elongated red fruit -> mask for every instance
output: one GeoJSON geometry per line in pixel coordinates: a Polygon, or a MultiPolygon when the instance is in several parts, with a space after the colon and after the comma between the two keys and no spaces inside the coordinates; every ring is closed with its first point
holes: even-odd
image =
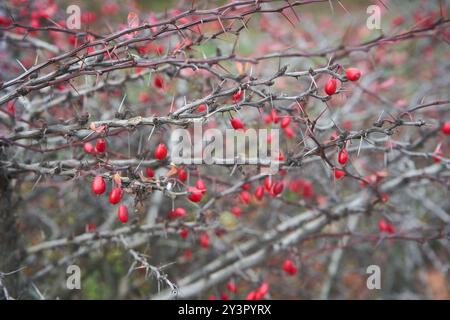
{"type": "Polygon", "coordinates": [[[262,186],[258,186],[255,191],[255,197],[259,200],[261,200],[263,198],[264,194],[264,187],[262,186]]]}
{"type": "Polygon", "coordinates": [[[287,116],[285,117],[283,117],[280,124],[281,128],[285,128],[288,127],[291,121],[291,118],[287,116]]]}
{"type": "Polygon", "coordinates": [[[274,184],[271,190],[271,194],[275,196],[281,193],[282,193],[283,189],[284,189],[284,185],[283,182],[278,182],[274,184]]]}
{"type": "Polygon", "coordinates": [[[103,138],[101,138],[97,140],[95,149],[96,149],[97,152],[101,153],[105,152],[106,148],[106,140],[103,138]]]}
{"type": "Polygon", "coordinates": [[[119,203],[122,197],[122,191],[121,189],[116,187],[112,189],[109,195],[109,200],[111,204],[115,204],[119,203]]]}
{"type": "Polygon", "coordinates": [[[345,176],[345,171],[341,169],[337,168],[334,168],[334,175],[337,180],[339,180],[345,176]]]}
{"type": "Polygon", "coordinates": [[[203,196],[203,192],[200,190],[194,187],[189,187],[187,191],[189,192],[188,199],[193,202],[197,202],[201,201],[201,200],[203,196]]]}
{"type": "Polygon", "coordinates": [[[235,283],[231,281],[230,280],[227,284],[227,288],[230,292],[235,293],[237,292],[237,287],[235,283]]]}
{"type": "Polygon", "coordinates": [[[206,185],[202,179],[198,179],[200,180],[197,180],[196,185],[197,189],[201,191],[203,195],[207,190],[206,185]]]}
{"type": "Polygon", "coordinates": [[[286,259],[283,264],[283,270],[290,275],[293,276],[297,273],[297,268],[291,259],[286,259]]]}
{"type": "Polygon", "coordinates": [[[285,129],[284,127],[284,132],[287,137],[289,138],[293,138],[295,136],[295,132],[293,128],[292,130],[292,127],[286,127],[285,129]]]}
{"type": "Polygon", "coordinates": [[[187,173],[185,169],[183,168],[179,168],[177,172],[178,173],[178,177],[181,181],[185,181],[187,178],[187,173]]]}
{"type": "Polygon", "coordinates": [[[334,78],[330,78],[325,85],[325,91],[327,95],[332,95],[336,92],[337,86],[337,80],[334,78]]]}
{"type": "Polygon", "coordinates": [[[232,99],[235,103],[239,102],[241,100],[243,93],[243,92],[240,88],[238,92],[237,90],[237,92],[233,94],[232,99]]]}
{"type": "Polygon", "coordinates": [[[442,125],[441,131],[445,134],[448,135],[450,135],[450,121],[446,122],[442,125]]]}
{"type": "Polygon", "coordinates": [[[85,152],[91,154],[95,154],[96,152],[95,148],[91,143],[87,142],[88,143],[84,143],[83,148],[85,152]]]}
{"type": "Polygon", "coordinates": [[[162,160],[166,158],[168,151],[167,147],[164,143],[160,143],[156,148],[155,151],[155,157],[160,160],[162,160]]]}
{"type": "Polygon", "coordinates": [[[200,246],[203,248],[208,248],[209,246],[210,240],[210,236],[206,233],[202,233],[199,238],[200,246]]]}
{"type": "Polygon", "coordinates": [[[264,185],[266,190],[269,191],[271,190],[273,183],[272,177],[268,176],[264,179],[264,185]]]}
{"type": "Polygon", "coordinates": [[[343,165],[345,165],[348,160],[348,152],[346,148],[344,148],[339,152],[338,157],[338,162],[343,165]]]}
{"type": "Polygon", "coordinates": [[[182,228],[179,232],[180,237],[184,239],[188,237],[189,233],[188,229],[182,228]]]}
{"type": "Polygon", "coordinates": [[[230,121],[230,122],[232,126],[235,130],[244,129],[244,125],[242,121],[240,119],[236,118],[232,118],[230,121]]]}
{"type": "Polygon", "coordinates": [[[119,220],[123,223],[126,223],[128,220],[128,210],[126,206],[122,204],[121,204],[118,209],[118,216],[119,220]]]}
{"type": "Polygon", "coordinates": [[[346,70],[346,75],[348,80],[351,81],[356,81],[360,78],[362,73],[361,72],[359,69],[352,67],[347,69],[346,70]]]}
{"type": "Polygon", "coordinates": [[[244,204],[248,204],[250,202],[251,198],[251,196],[249,192],[247,191],[242,191],[240,194],[240,198],[241,200],[244,204]]]}
{"type": "Polygon", "coordinates": [[[92,184],[92,190],[95,194],[99,195],[104,193],[106,189],[106,184],[103,177],[101,176],[96,176],[93,181],[92,184]]]}
{"type": "Polygon", "coordinates": [[[152,168],[148,167],[145,169],[145,170],[147,177],[151,178],[154,177],[154,170],[152,168]]]}
{"type": "Polygon", "coordinates": [[[278,123],[280,118],[277,110],[275,109],[271,109],[270,114],[270,116],[272,120],[274,123],[278,123]]]}
{"type": "Polygon", "coordinates": [[[231,212],[237,217],[240,217],[242,213],[242,210],[238,207],[236,206],[231,208],[231,212]]]}

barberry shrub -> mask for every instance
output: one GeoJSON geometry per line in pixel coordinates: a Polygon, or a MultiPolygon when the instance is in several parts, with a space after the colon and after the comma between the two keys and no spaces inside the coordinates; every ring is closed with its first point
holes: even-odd
{"type": "Polygon", "coordinates": [[[448,259],[450,110],[449,89],[450,23],[446,1],[421,1],[377,3],[381,17],[379,29],[369,26],[367,8],[373,1],[152,1],[86,1],[80,4],[79,28],[72,26],[77,17],[68,15],[69,1],[39,0],[6,0],[0,3],[0,298],[67,298],[104,299],[108,298],[299,299],[326,298],[450,298],[446,266],[448,259]],[[242,152],[229,156],[216,150],[211,162],[178,161],[172,133],[181,128],[202,149],[194,156],[201,159],[211,145],[230,146],[225,134],[248,135],[269,132],[262,140],[247,144],[242,152]],[[81,267],[83,290],[69,290],[60,285],[70,263],[81,267]],[[382,290],[369,290],[365,285],[368,265],[380,265],[382,290]],[[196,133],[196,125],[204,130],[215,129],[224,140],[196,133]],[[263,145],[280,147],[264,158],[256,151],[263,145]],[[240,161],[247,156],[257,162],[240,161]],[[277,170],[268,170],[276,162],[277,170]]]}

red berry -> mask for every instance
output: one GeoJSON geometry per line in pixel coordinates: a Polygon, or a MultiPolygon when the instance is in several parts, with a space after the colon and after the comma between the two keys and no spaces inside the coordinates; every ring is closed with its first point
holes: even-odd
{"type": "Polygon", "coordinates": [[[388,202],[389,198],[389,195],[386,193],[382,193],[380,194],[381,200],[384,204],[385,203],[388,202]]]}
{"type": "Polygon", "coordinates": [[[450,135],[450,121],[446,122],[442,125],[441,131],[445,134],[448,135],[450,135]]]}
{"type": "Polygon", "coordinates": [[[123,223],[126,223],[128,220],[128,210],[126,206],[122,204],[121,204],[118,209],[118,216],[119,220],[123,223]]]}
{"type": "Polygon", "coordinates": [[[293,262],[292,260],[288,259],[284,261],[283,266],[283,270],[290,275],[293,276],[297,273],[297,268],[293,262]]]}
{"type": "Polygon", "coordinates": [[[96,149],[97,152],[101,153],[105,152],[106,148],[106,140],[103,138],[101,138],[97,140],[95,149],[96,149]]]}
{"type": "Polygon", "coordinates": [[[231,208],[231,212],[237,217],[240,217],[242,213],[241,209],[238,207],[236,206],[231,208]]]}
{"type": "Polygon", "coordinates": [[[90,143],[84,143],[83,148],[85,152],[91,154],[95,154],[96,152],[95,147],[90,143]]]}
{"type": "Polygon", "coordinates": [[[188,197],[189,200],[193,202],[197,202],[201,201],[201,200],[203,196],[203,192],[200,190],[194,187],[189,187],[187,191],[190,193],[188,197]]]}
{"type": "Polygon", "coordinates": [[[255,300],[256,292],[254,291],[252,291],[248,293],[245,299],[246,300],[255,300]]]}
{"type": "Polygon", "coordinates": [[[196,183],[196,188],[202,192],[203,195],[206,191],[207,190],[206,185],[202,179],[198,179],[196,183]]]}
{"type": "Polygon", "coordinates": [[[290,138],[294,137],[295,135],[295,131],[290,127],[286,127],[285,129],[284,127],[284,132],[287,137],[290,138]]]}
{"type": "Polygon", "coordinates": [[[229,298],[228,294],[224,293],[221,295],[221,300],[229,300],[229,298]]]}
{"type": "Polygon", "coordinates": [[[278,195],[278,194],[282,193],[283,189],[284,189],[284,185],[283,182],[278,182],[274,184],[271,190],[271,194],[274,196],[278,195]]]}
{"type": "Polygon", "coordinates": [[[251,198],[251,196],[249,192],[247,191],[242,191],[240,195],[240,197],[241,201],[245,204],[248,204],[250,202],[251,198]]]}
{"type": "Polygon", "coordinates": [[[187,173],[185,169],[183,168],[179,168],[177,172],[178,176],[178,177],[181,181],[185,181],[187,178],[187,173]]]}
{"type": "Polygon", "coordinates": [[[112,189],[109,195],[109,200],[111,204],[115,204],[119,203],[122,197],[122,191],[121,189],[116,187],[112,189]]]}
{"type": "Polygon", "coordinates": [[[346,75],[348,80],[351,81],[356,81],[360,78],[362,73],[361,72],[359,69],[352,67],[347,69],[346,70],[346,75]]]}
{"type": "Polygon", "coordinates": [[[291,121],[291,118],[287,116],[285,117],[283,117],[280,124],[281,128],[287,128],[289,125],[291,121]]]}
{"type": "Polygon", "coordinates": [[[271,109],[270,114],[270,116],[272,120],[274,123],[278,123],[279,121],[279,115],[277,110],[275,109],[271,109]]]}
{"type": "Polygon", "coordinates": [[[343,165],[345,165],[347,163],[348,159],[348,152],[346,148],[344,148],[339,152],[338,157],[338,162],[343,165]]]}
{"type": "Polygon", "coordinates": [[[152,168],[148,167],[145,169],[145,170],[147,177],[151,178],[154,177],[154,170],[152,168]]]}
{"type": "Polygon", "coordinates": [[[380,232],[390,233],[391,234],[395,233],[395,227],[391,224],[385,220],[383,219],[381,219],[378,223],[378,225],[380,232]]]}
{"type": "Polygon", "coordinates": [[[154,79],[154,86],[158,88],[161,88],[161,90],[164,86],[164,80],[162,76],[158,75],[156,75],[154,79]]]}
{"type": "Polygon", "coordinates": [[[208,109],[207,108],[206,104],[202,104],[197,107],[197,112],[203,112],[208,109]]]}
{"type": "Polygon", "coordinates": [[[238,92],[237,90],[237,92],[233,94],[232,99],[235,103],[236,103],[241,100],[243,93],[243,92],[240,88],[238,92]]]}
{"type": "Polygon", "coordinates": [[[169,213],[169,217],[172,218],[180,218],[185,216],[186,214],[186,210],[184,208],[180,207],[179,207],[177,208],[176,208],[169,213]]]}
{"type": "Polygon", "coordinates": [[[241,189],[247,191],[251,189],[251,184],[249,183],[244,183],[241,188],[243,188],[241,189]]]}
{"type": "Polygon", "coordinates": [[[189,233],[190,232],[186,229],[184,228],[180,230],[179,233],[180,237],[184,239],[188,237],[189,233]]]}
{"type": "Polygon", "coordinates": [[[168,151],[167,147],[164,143],[160,143],[156,148],[154,153],[156,158],[160,160],[162,160],[166,158],[168,151]]]}
{"type": "Polygon", "coordinates": [[[334,168],[334,175],[337,180],[339,180],[345,176],[345,171],[341,169],[337,168],[334,168]]]}
{"type": "Polygon", "coordinates": [[[255,191],[255,197],[259,200],[261,200],[263,198],[264,194],[264,187],[262,186],[258,186],[255,191]]]}
{"type": "Polygon", "coordinates": [[[92,190],[95,194],[99,195],[104,193],[106,189],[106,184],[104,178],[101,176],[96,176],[93,181],[92,184],[92,190]]]}
{"type": "Polygon", "coordinates": [[[208,300],[216,300],[217,299],[215,295],[210,295],[208,298],[208,300]]]}
{"type": "Polygon", "coordinates": [[[235,293],[237,292],[237,287],[234,282],[231,281],[227,283],[227,288],[230,292],[235,293]]]}
{"type": "Polygon", "coordinates": [[[442,160],[438,157],[442,157],[444,156],[441,146],[437,146],[434,152],[436,154],[432,156],[432,157],[435,163],[438,163],[442,160]]]}
{"type": "Polygon", "coordinates": [[[208,248],[210,243],[210,236],[206,233],[202,233],[199,238],[200,246],[203,248],[208,248]]]}
{"type": "Polygon", "coordinates": [[[332,95],[336,92],[337,86],[337,80],[334,78],[330,78],[325,85],[325,91],[327,95],[332,95]]]}
{"type": "Polygon", "coordinates": [[[273,182],[272,177],[269,176],[265,178],[264,183],[265,189],[268,191],[270,191],[272,187],[273,182]]]}
{"type": "Polygon", "coordinates": [[[244,125],[242,121],[240,119],[236,118],[232,118],[230,121],[232,126],[235,130],[244,129],[244,125]]]}
{"type": "Polygon", "coordinates": [[[257,296],[259,296],[259,298],[263,298],[264,296],[268,294],[269,290],[269,284],[265,282],[264,283],[263,282],[259,288],[258,288],[256,292],[257,292],[257,296]]]}

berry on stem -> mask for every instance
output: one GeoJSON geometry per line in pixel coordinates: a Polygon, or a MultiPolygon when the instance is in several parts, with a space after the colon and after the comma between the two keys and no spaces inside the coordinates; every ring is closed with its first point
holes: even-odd
{"type": "Polygon", "coordinates": [[[345,165],[347,163],[348,159],[348,152],[346,148],[344,148],[339,152],[338,157],[338,162],[343,165],[345,165]]]}
{"type": "Polygon", "coordinates": [[[258,186],[255,191],[255,198],[259,200],[261,200],[263,198],[264,194],[264,187],[262,186],[258,186]]]}
{"type": "Polygon", "coordinates": [[[94,154],[96,153],[96,149],[95,148],[91,143],[87,142],[88,143],[84,143],[83,148],[85,152],[90,154],[94,154]]]}
{"type": "Polygon", "coordinates": [[[148,166],[145,170],[147,177],[150,178],[154,177],[154,170],[151,168],[149,167],[148,166]]]}
{"type": "Polygon", "coordinates": [[[443,124],[441,129],[442,133],[447,134],[445,135],[450,135],[450,121],[448,121],[443,124]]]}
{"type": "Polygon", "coordinates": [[[195,187],[189,187],[187,191],[189,192],[189,194],[188,199],[193,202],[197,202],[201,201],[201,200],[203,196],[203,192],[195,187]]]}
{"type": "Polygon", "coordinates": [[[232,126],[235,130],[244,129],[244,125],[242,121],[240,119],[236,118],[232,118],[230,121],[230,122],[232,126]]]}
{"type": "Polygon", "coordinates": [[[232,214],[236,216],[236,217],[240,217],[242,213],[242,211],[239,207],[235,206],[231,208],[231,210],[232,214]]]}
{"type": "Polygon", "coordinates": [[[362,73],[361,72],[359,69],[352,67],[346,69],[346,75],[348,80],[351,81],[356,81],[360,78],[362,73]]]}
{"type": "Polygon", "coordinates": [[[283,117],[280,124],[281,128],[287,128],[291,122],[291,118],[288,116],[284,117],[283,117]]]}
{"type": "Polygon", "coordinates": [[[105,152],[106,148],[106,140],[103,138],[101,138],[97,140],[95,149],[98,153],[102,153],[105,152]]]}
{"type": "Polygon", "coordinates": [[[325,85],[325,90],[326,94],[330,96],[336,93],[337,85],[337,80],[334,78],[330,78],[325,85]]]}
{"type": "Polygon", "coordinates": [[[101,176],[96,176],[93,181],[92,184],[92,190],[95,194],[99,195],[104,193],[106,189],[106,184],[104,178],[101,176]]]}
{"type": "Polygon", "coordinates": [[[337,180],[338,180],[342,179],[345,175],[345,171],[341,169],[337,168],[334,168],[334,175],[337,180]]]}
{"type": "Polygon", "coordinates": [[[206,233],[202,233],[199,238],[200,246],[203,248],[208,248],[210,243],[210,236],[206,233]]]}
{"type": "Polygon", "coordinates": [[[162,160],[166,158],[168,151],[167,147],[164,143],[160,143],[156,148],[154,153],[156,158],[160,160],[162,160]]]}
{"type": "Polygon", "coordinates": [[[122,197],[122,191],[121,189],[116,187],[112,189],[109,195],[109,200],[111,204],[115,204],[119,203],[122,197]]]}
{"type": "Polygon", "coordinates": [[[128,210],[126,206],[122,204],[121,204],[118,209],[118,216],[119,220],[123,223],[126,223],[128,220],[128,210]]]}
{"type": "Polygon", "coordinates": [[[294,276],[297,272],[297,268],[291,259],[286,259],[283,264],[283,270],[288,274],[291,276],[294,276]]]}
{"type": "Polygon", "coordinates": [[[177,170],[178,177],[181,181],[185,181],[187,178],[187,171],[183,168],[182,167],[177,170]]]}

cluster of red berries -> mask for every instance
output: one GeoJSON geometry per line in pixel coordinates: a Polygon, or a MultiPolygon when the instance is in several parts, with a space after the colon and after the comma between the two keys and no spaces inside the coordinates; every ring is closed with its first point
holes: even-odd
{"type": "Polygon", "coordinates": [[[384,232],[386,233],[393,234],[395,233],[395,229],[394,225],[383,219],[381,219],[378,223],[378,225],[380,232],[384,232]]]}
{"type": "MultiPolygon", "coordinates": [[[[91,154],[104,153],[106,150],[106,140],[103,138],[98,139],[95,148],[89,143],[85,143],[84,148],[86,152],[91,154]]],[[[97,175],[93,180],[92,185],[92,189],[93,193],[99,195],[103,194],[106,190],[106,183],[102,175],[97,175]]],[[[112,189],[109,195],[109,202],[114,205],[119,203],[121,200],[123,195],[123,191],[120,187],[120,180],[118,180],[119,186],[112,189]]],[[[160,143],[155,150],[155,157],[160,160],[164,160],[167,155],[168,151],[166,144],[160,143]]],[[[128,220],[128,216],[129,216],[127,207],[123,204],[120,204],[118,210],[118,217],[121,222],[126,223],[128,220]]],[[[171,213],[170,217],[181,217],[185,215],[185,212],[183,208],[178,208],[171,213]]],[[[145,171],[147,176],[150,178],[154,176],[154,172],[152,168],[146,168],[145,171]]]]}
{"type": "Polygon", "coordinates": [[[84,143],[83,148],[86,153],[93,154],[93,155],[98,154],[104,153],[106,150],[107,143],[105,138],[99,138],[97,141],[95,146],[93,146],[90,142],[84,143]]]}
{"type": "MultiPolygon", "coordinates": [[[[337,79],[333,77],[326,82],[326,83],[324,88],[325,92],[328,96],[330,96],[336,93],[337,89],[337,79]]],[[[346,78],[350,81],[358,81],[362,74],[362,73],[359,69],[352,67],[347,69],[346,70],[346,78]]]]}
{"type": "MultiPolygon", "coordinates": [[[[95,194],[99,195],[103,194],[106,190],[106,183],[103,176],[98,175],[93,179],[92,186],[92,190],[95,194]]],[[[109,202],[112,204],[116,204],[120,202],[123,194],[123,190],[119,187],[114,187],[111,191],[109,195],[109,202]]],[[[128,210],[125,205],[121,204],[118,209],[118,217],[121,222],[126,223],[128,220],[128,210]]]]}

